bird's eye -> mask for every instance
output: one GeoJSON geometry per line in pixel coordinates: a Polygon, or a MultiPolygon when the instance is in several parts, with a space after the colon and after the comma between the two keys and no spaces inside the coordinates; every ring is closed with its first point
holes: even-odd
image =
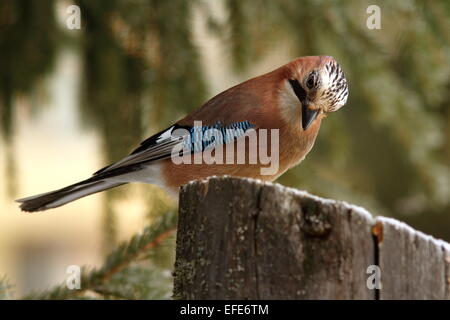
{"type": "Polygon", "coordinates": [[[312,89],[315,85],[315,80],[316,76],[315,78],[315,73],[311,73],[307,80],[306,85],[308,89],[312,89]]]}

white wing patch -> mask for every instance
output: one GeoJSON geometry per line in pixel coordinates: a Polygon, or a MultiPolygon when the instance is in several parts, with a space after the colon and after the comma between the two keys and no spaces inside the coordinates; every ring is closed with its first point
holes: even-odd
{"type": "Polygon", "coordinates": [[[165,131],[157,138],[156,143],[159,143],[163,141],[171,138],[171,136],[174,126],[171,127],[165,131]]]}

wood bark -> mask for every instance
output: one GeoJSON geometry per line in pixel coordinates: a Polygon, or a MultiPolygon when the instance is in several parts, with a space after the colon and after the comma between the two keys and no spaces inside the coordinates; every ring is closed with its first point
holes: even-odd
{"type": "Polygon", "coordinates": [[[254,180],[225,177],[214,177],[207,180],[193,182],[183,187],[180,196],[174,287],[174,297],[181,299],[367,299],[450,298],[449,289],[450,252],[448,244],[424,235],[389,219],[375,218],[362,208],[342,202],[324,199],[293,189],[254,180]],[[380,266],[382,290],[368,286],[368,266],[380,266]]]}
{"type": "Polygon", "coordinates": [[[381,270],[382,288],[379,292],[380,299],[450,299],[450,258],[450,252],[448,243],[437,240],[432,237],[415,230],[403,223],[389,218],[377,217],[374,229],[378,229],[377,234],[377,244],[379,265],[381,270]]]}

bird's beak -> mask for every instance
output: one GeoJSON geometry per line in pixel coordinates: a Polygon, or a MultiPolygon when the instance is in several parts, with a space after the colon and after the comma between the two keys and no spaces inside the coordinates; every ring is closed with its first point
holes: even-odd
{"type": "Polygon", "coordinates": [[[303,102],[302,105],[302,124],[303,130],[307,130],[308,128],[317,117],[320,109],[310,109],[309,104],[305,102],[303,102]]]}

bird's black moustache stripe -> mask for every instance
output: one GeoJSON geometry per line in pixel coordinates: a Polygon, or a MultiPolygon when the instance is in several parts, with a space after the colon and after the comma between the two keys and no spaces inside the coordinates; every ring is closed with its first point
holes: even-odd
{"type": "Polygon", "coordinates": [[[303,104],[304,100],[305,100],[307,95],[305,90],[303,89],[298,81],[298,80],[293,79],[295,80],[289,80],[289,82],[293,89],[295,94],[301,103],[303,104]]]}

